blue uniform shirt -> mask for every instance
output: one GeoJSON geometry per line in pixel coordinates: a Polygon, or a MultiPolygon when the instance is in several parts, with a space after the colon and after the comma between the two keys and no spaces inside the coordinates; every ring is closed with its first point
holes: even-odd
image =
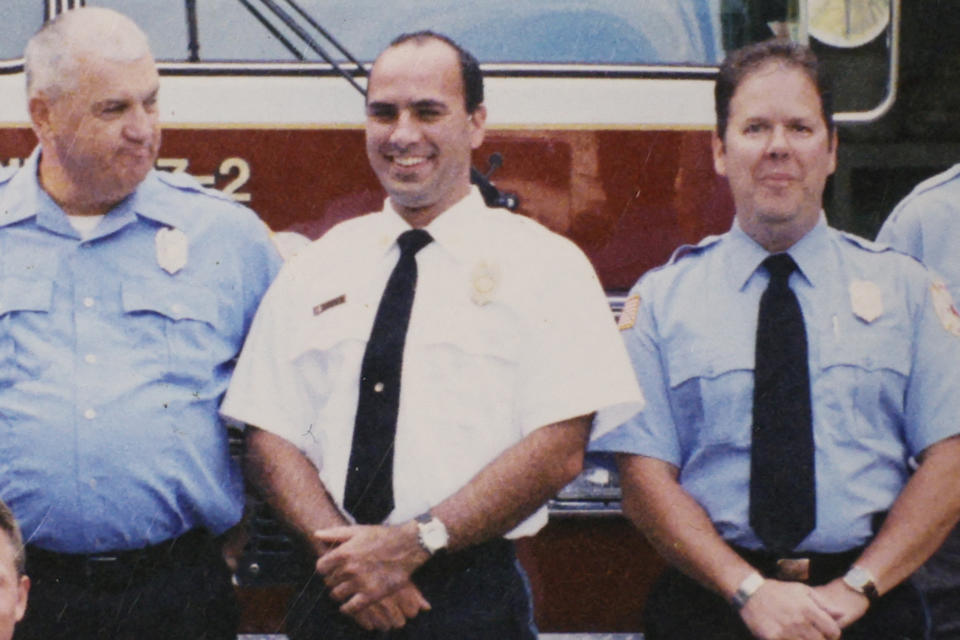
{"type": "Polygon", "coordinates": [[[912,192],[901,201],[886,220],[877,237],[878,242],[886,243],[922,261],[945,278],[955,300],[960,296],[960,251],[958,247],[960,227],[960,163],[946,171],[930,178],[916,186],[912,192]]]}
{"type": "Polygon", "coordinates": [[[134,193],[107,214],[86,241],[81,239],[64,213],[39,186],[36,176],[39,153],[35,151],[21,170],[0,183],[0,494],[20,520],[26,541],[46,549],[72,553],[138,548],[175,537],[196,526],[218,534],[237,522],[243,510],[242,477],[228,454],[227,433],[216,412],[254,311],[280,263],[265,225],[250,211],[184,177],[152,171],[134,193]]]}
{"type": "MultiPolygon", "coordinates": [[[[910,458],[937,441],[960,431],[960,402],[956,372],[960,356],[957,317],[924,268],[913,259],[828,227],[823,220],[788,251],[800,268],[789,279],[802,307],[807,331],[816,458],[817,520],[815,529],[797,549],[832,553],[865,544],[872,535],[872,514],[888,510],[908,479],[910,458]]],[[[640,298],[633,324],[629,315],[620,322],[623,335],[648,403],[644,411],[592,446],[596,450],[625,452],[658,458],[679,467],[681,485],[705,508],[721,536],[732,544],[755,549],[763,546],[749,526],[749,482],[755,337],[759,299],[770,278],[759,266],[768,253],[735,225],[725,236],[706,238],[698,247],[680,249],[669,264],[644,276],[630,294],[640,298]]]]}

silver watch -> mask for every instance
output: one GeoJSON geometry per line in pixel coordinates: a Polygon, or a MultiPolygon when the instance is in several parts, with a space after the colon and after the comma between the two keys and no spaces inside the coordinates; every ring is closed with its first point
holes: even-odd
{"type": "Polygon", "coordinates": [[[418,542],[423,549],[432,556],[444,549],[448,546],[449,536],[446,527],[443,522],[434,516],[428,511],[416,517],[415,519],[418,529],[418,542]]]}
{"type": "Polygon", "coordinates": [[[870,571],[854,564],[843,577],[843,582],[851,589],[865,596],[872,602],[878,599],[879,595],[876,586],[874,577],[870,571]]]}

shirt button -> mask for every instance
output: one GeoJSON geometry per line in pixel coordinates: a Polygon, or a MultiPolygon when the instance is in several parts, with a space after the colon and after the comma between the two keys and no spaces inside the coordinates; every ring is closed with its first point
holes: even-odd
{"type": "Polygon", "coordinates": [[[83,414],[85,418],[89,420],[93,420],[97,415],[96,411],[94,409],[90,408],[86,410],[85,409],[84,414],[83,414]]]}
{"type": "Polygon", "coordinates": [[[95,303],[94,299],[90,297],[87,297],[83,299],[83,305],[88,308],[93,307],[95,303]]]}
{"type": "Polygon", "coordinates": [[[89,364],[94,364],[98,361],[97,360],[96,356],[93,354],[86,354],[84,357],[84,361],[89,364]]]}
{"type": "Polygon", "coordinates": [[[377,382],[374,386],[373,388],[374,392],[379,393],[383,392],[384,386],[383,382],[377,382]]]}

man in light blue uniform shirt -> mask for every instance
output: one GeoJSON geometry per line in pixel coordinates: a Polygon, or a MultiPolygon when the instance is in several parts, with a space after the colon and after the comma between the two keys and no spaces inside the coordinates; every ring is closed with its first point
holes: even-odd
{"type": "MultiPolygon", "coordinates": [[[[836,138],[825,81],[811,51],[799,45],[772,40],[732,53],[722,65],[715,90],[718,127],[713,141],[715,168],[729,180],[737,215],[730,232],[678,250],[668,264],[642,277],[627,302],[619,324],[648,403],[644,411],[594,444],[593,449],[618,452],[625,512],[672,565],[646,603],[646,638],[657,639],[836,638],[853,639],[922,638],[925,632],[923,603],[905,580],[935,549],[960,516],[960,411],[955,362],[960,355],[960,320],[947,293],[916,260],[827,226],[821,206],[825,182],[836,166],[836,138]],[[765,523],[780,505],[751,510],[751,500],[765,492],[752,453],[762,397],[754,398],[756,369],[760,364],[760,304],[779,262],[791,264],[785,280],[799,304],[806,336],[806,381],[796,389],[808,398],[809,418],[788,424],[809,436],[812,506],[798,542],[786,545],[764,542],[752,523],[765,523]]],[[[776,451],[787,467],[802,448],[776,451]]],[[[784,365],[771,378],[784,378],[794,367],[784,365]]],[[[786,343],[786,323],[772,327],[786,343]]],[[[784,496],[802,492],[799,480],[784,496]]]]}
{"type": "Polygon", "coordinates": [[[30,116],[40,144],[18,172],[0,182],[0,428],[0,494],[22,523],[33,584],[30,612],[17,630],[17,638],[235,638],[238,611],[218,538],[241,519],[244,498],[241,474],[229,455],[227,433],[216,413],[252,316],[280,261],[263,223],[253,213],[186,177],[153,171],[160,139],[157,115],[158,74],[143,33],[125,17],[103,8],[71,11],[45,26],[29,43],[26,54],[30,116]]]}
{"type": "MultiPolygon", "coordinates": [[[[922,261],[945,279],[945,284],[955,300],[960,292],[960,165],[956,165],[948,170],[922,182],[894,209],[880,230],[877,239],[922,261]]],[[[951,533],[943,545],[914,576],[913,580],[925,594],[931,610],[934,639],[943,640],[960,636],[960,527],[951,533]]]]}

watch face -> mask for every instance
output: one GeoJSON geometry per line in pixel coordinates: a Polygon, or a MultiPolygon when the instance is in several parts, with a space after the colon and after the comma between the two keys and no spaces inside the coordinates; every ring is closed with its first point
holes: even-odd
{"type": "Polygon", "coordinates": [[[435,553],[439,550],[446,547],[448,542],[448,534],[445,527],[442,522],[435,518],[431,518],[428,522],[419,524],[419,530],[421,542],[431,554],[435,553]]]}
{"type": "Polygon", "coordinates": [[[848,584],[862,590],[865,584],[869,581],[869,577],[862,571],[856,568],[850,570],[847,575],[848,584]]]}

